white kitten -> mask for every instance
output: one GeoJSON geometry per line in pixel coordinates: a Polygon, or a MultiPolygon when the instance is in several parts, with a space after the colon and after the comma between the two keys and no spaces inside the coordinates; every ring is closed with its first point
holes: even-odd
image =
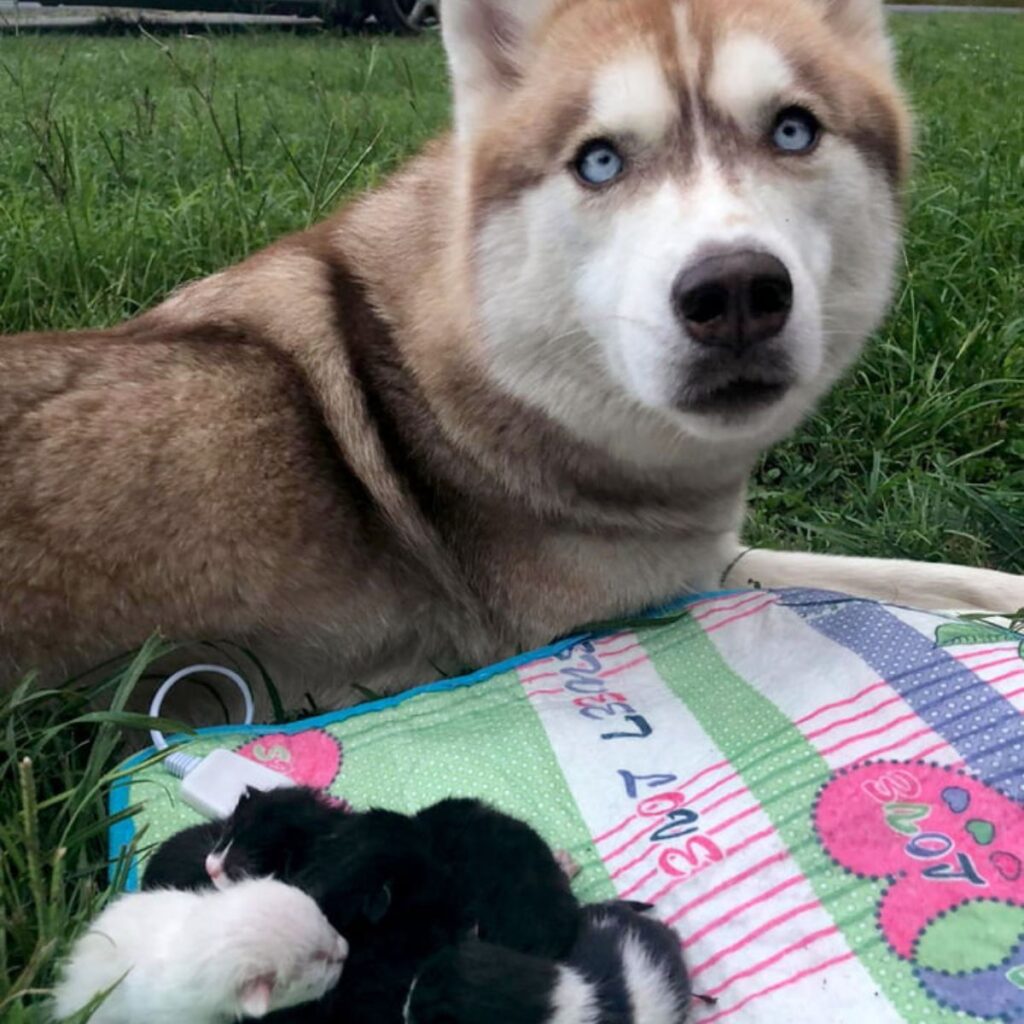
{"type": "Polygon", "coordinates": [[[309,895],[273,879],[244,881],[224,891],[192,892],[161,890],[123,896],[108,907],[74,946],[55,994],[54,1011],[59,1021],[87,1005],[97,994],[116,986],[90,1019],[90,1024],[217,1024],[244,1017],[262,1017],[271,1011],[318,999],[338,983],[349,944],[333,929],[309,895]]]}

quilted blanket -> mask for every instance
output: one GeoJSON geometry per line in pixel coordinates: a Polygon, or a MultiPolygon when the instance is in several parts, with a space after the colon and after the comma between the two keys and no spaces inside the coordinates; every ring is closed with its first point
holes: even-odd
{"type": "MultiPolygon", "coordinates": [[[[1024,648],[1021,635],[996,627],[819,591],[785,590],[707,595],[631,629],[579,636],[479,673],[288,727],[207,729],[185,743],[193,754],[225,746],[352,803],[411,811],[449,795],[479,796],[533,824],[553,846],[569,850],[583,867],[576,889],[583,900],[625,897],[651,902],[678,933],[696,988],[718,1002],[694,1010],[695,1021],[880,1024],[986,1020],[1024,1021],[1024,648]]],[[[176,781],[142,754],[110,796],[114,811],[137,810],[110,834],[114,853],[135,842],[141,849],[200,819],[177,798],[176,781]]]]}

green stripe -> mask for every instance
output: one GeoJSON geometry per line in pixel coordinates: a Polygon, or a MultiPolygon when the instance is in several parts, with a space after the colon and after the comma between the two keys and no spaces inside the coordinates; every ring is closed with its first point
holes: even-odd
{"type": "MultiPolygon", "coordinates": [[[[615,888],[598,854],[542,724],[513,671],[476,685],[453,691],[427,693],[383,710],[324,726],[324,730],[342,744],[344,762],[329,792],[361,808],[376,806],[409,813],[450,795],[477,796],[534,825],[554,847],[568,850],[584,869],[575,887],[581,898],[590,901],[614,898],[615,888]]],[[[137,829],[146,828],[144,845],[162,841],[177,831],[204,820],[177,798],[178,783],[159,765],[134,773],[128,802],[143,804],[135,823],[137,829]]],[[[256,737],[252,730],[241,729],[187,743],[181,748],[201,757],[216,747],[238,748],[256,737]]]]}
{"type": "Polygon", "coordinates": [[[824,853],[813,830],[811,812],[818,791],[831,774],[825,761],[777,706],[730,669],[697,622],[691,618],[673,627],[658,629],[645,638],[645,646],[659,675],[688,708],[703,729],[739,773],[743,783],[761,805],[796,864],[849,945],[893,1006],[907,1021],[936,1023],[977,1019],[942,1008],[922,991],[909,965],[894,954],[882,940],[875,923],[875,911],[885,883],[852,878],[824,853]]]}

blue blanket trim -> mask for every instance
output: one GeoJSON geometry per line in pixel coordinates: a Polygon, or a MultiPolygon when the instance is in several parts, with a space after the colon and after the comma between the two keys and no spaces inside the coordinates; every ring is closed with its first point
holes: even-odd
{"type": "MultiPolygon", "coordinates": [[[[203,737],[243,733],[256,736],[274,733],[292,734],[339,723],[357,717],[390,709],[422,695],[453,691],[482,683],[498,675],[515,670],[533,661],[553,656],[584,640],[601,634],[594,632],[585,632],[572,635],[540,648],[513,657],[462,676],[421,685],[390,697],[286,724],[248,725],[226,725],[201,728],[191,735],[175,735],[168,740],[171,746],[203,737]]],[[[148,747],[124,762],[119,768],[123,774],[112,786],[108,799],[108,807],[111,817],[120,814],[128,809],[131,784],[131,771],[158,753],[154,747],[148,747]]],[[[115,875],[123,850],[129,846],[135,835],[134,820],[128,818],[114,824],[108,832],[109,872],[111,879],[115,875]]],[[[697,601],[743,593],[742,588],[687,595],[642,613],[642,617],[656,618],[680,610],[697,601]]],[[[137,865],[134,857],[126,878],[126,891],[134,891],[139,887],[137,865]]]]}

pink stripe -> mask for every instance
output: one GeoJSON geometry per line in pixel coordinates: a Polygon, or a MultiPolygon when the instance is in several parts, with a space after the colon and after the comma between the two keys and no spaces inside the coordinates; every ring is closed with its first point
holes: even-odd
{"type": "Polygon", "coordinates": [[[873,691],[883,687],[888,687],[888,683],[884,681],[873,684],[851,697],[846,699],[823,705],[814,711],[800,718],[795,720],[794,724],[800,725],[806,723],[824,712],[832,710],[855,703],[864,696],[873,691]]]}
{"type": "Polygon", "coordinates": [[[712,615],[737,609],[758,600],[763,598],[764,594],[761,590],[730,604],[719,605],[707,610],[701,614],[693,616],[695,620],[702,621],[712,615]]]}
{"type": "Polygon", "coordinates": [[[1024,688],[1019,688],[1011,692],[1003,695],[1005,699],[1011,699],[1019,695],[1024,692],[1024,688]]]}
{"type": "Polygon", "coordinates": [[[641,839],[648,835],[656,823],[653,821],[644,825],[643,829],[635,834],[628,840],[609,854],[603,855],[602,859],[607,863],[641,839]]]}
{"type": "Polygon", "coordinates": [[[713,803],[702,809],[700,813],[705,815],[716,809],[725,803],[739,796],[748,794],[749,790],[745,787],[740,787],[713,803]]]}
{"type": "Polygon", "coordinates": [[[678,910],[666,920],[666,924],[672,924],[692,909],[713,898],[722,892],[758,873],[762,870],[789,857],[789,852],[784,850],[770,856],[731,878],[724,881],[717,886],[686,904],[678,910]]]}
{"type": "Polygon", "coordinates": [[[934,753],[949,745],[944,740],[939,743],[924,750],[915,755],[914,760],[924,758],[934,753]]]}
{"type": "Polygon", "coordinates": [[[806,947],[823,938],[838,934],[839,930],[837,926],[833,925],[808,935],[770,957],[732,976],[710,991],[709,995],[716,996],[736,982],[754,975],[772,966],[789,955],[806,947]]]}
{"type": "MultiPolygon", "coordinates": [[[[754,806],[741,812],[724,822],[709,830],[707,834],[716,834],[733,824],[737,821],[754,813],[760,809],[760,805],[756,804],[754,806]]],[[[637,833],[615,851],[602,857],[606,864],[620,853],[646,836],[651,826],[649,825],[641,833],[637,833]]],[[[616,870],[611,876],[612,879],[618,878],[629,869],[646,858],[656,847],[652,846],[642,854],[616,870]]],[[[717,806],[734,796],[746,793],[747,789],[741,789],[711,806],[717,806]]],[[[701,814],[707,815],[706,808],[701,814]]]]}
{"type": "Polygon", "coordinates": [[[648,661],[648,656],[645,654],[626,663],[598,673],[601,678],[606,678],[636,666],[644,662],[648,661]]]}
{"type": "Polygon", "coordinates": [[[526,694],[528,698],[545,695],[560,695],[564,693],[563,688],[554,688],[552,689],[541,689],[530,691],[526,694]]]}
{"type": "Polygon", "coordinates": [[[722,768],[731,766],[729,760],[724,760],[708,767],[702,770],[690,779],[681,784],[677,792],[681,792],[709,773],[722,768]]]}
{"type": "MultiPolygon", "coordinates": [[[[614,651],[601,651],[601,658],[611,658],[619,656],[623,654],[641,647],[640,642],[634,642],[614,651]]],[[[618,636],[613,639],[619,639],[622,638],[618,636]]]]}
{"type": "Polygon", "coordinates": [[[724,777],[715,783],[696,794],[691,797],[687,803],[694,804],[698,801],[723,785],[739,777],[738,771],[724,777]]]}
{"type": "Polygon", "coordinates": [[[804,734],[806,739],[812,740],[830,731],[835,728],[862,720],[875,714],[879,711],[887,707],[900,702],[902,698],[897,695],[855,715],[837,720],[813,732],[804,734]]]}
{"type": "Polygon", "coordinates": [[[732,616],[706,628],[704,634],[709,634],[730,624],[747,618],[764,610],[777,603],[777,598],[773,597],[754,608],[732,616]]]}
{"type": "Polygon", "coordinates": [[[693,876],[686,876],[684,877],[678,877],[673,879],[648,898],[646,901],[656,905],[669,893],[693,876]]]}
{"type": "Polygon", "coordinates": [[[683,947],[689,947],[717,928],[731,920],[747,910],[769,900],[794,885],[805,880],[804,875],[796,874],[789,879],[729,910],[711,921],[698,931],[683,941],[683,947]]]}
{"type": "Polygon", "coordinates": [[[1007,679],[1016,677],[1020,675],[1024,674],[1024,669],[1015,669],[1000,676],[994,679],[986,680],[987,684],[993,684],[1001,682],[1007,679]]]}
{"type": "MultiPolygon", "coordinates": [[[[970,666],[972,672],[977,673],[983,670],[995,667],[1012,662],[1018,662],[1020,657],[1017,652],[1013,652],[1010,656],[1004,658],[1000,658],[990,662],[980,665],[974,665],[970,666]]],[[[987,682],[992,682],[996,680],[987,680],[987,682]]]]}
{"type": "Polygon", "coordinates": [[[657,845],[651,844],[641,855],[633,859],[610,875],[613,881],[636,865],[644,860],[658,849],[657,845]]]}
{"type": "Polygon", "coordinates": [[[855,957],[855,953],[849,952],[832,958],[822,963],[804,970],[784,980],[753,993],[732,1006],[702,1020],[700,1024],[712,1024],[741,1010],[752,1002],[798,982],[828,968],[850,960],[855,957]]]}
{"type": "Polygon", "coordinates": [[[730,856],[741,851],[761,839],[774,834],[775,830],[773,826],[769,827],[749,837],[741,843],[727,849],[726,854],[730,856]]]}
{"type": "Polygon", "coordinates": [[[969,652],[959,653],[953,656],[958,660],[962,661],[992,654],[1001,653],[1009,648],[1005,645],[1000,645],[969,652]]]}
{"type": "Polygon", "coordinates": [[[755,813],[760,809],[760,805],[756,804],[754,806],[737,814],[709,830],[707,834],[712,835],[719,833],[737,822],[755,813]]]}
{"type": "Polygon", "coordinates": [[[619,825],[618,825],[608,831],[593,839],[594,844],[599,843],[621,831],[636,819],[637,815],[635,814],[623,820],[619,825]]]}
{"type": "MultiPolygon", "coordinates": [[[[620,894],[620,898],[624,899],[635,892],[653,878],[658,873],[658,869],[656,867],[643,876],[634,884],[620,894]]],[[[654,902],[653,900],[648,902],[654,902]]]]}
{"type": "MultiPolygon", "coordinates": [[[[724,851],[727,857],[739,852],[766,837],[775,833],[774,827],[770,827],[751,836],[741,843],[724,851]]],[[[693,874],[673,879],[649,898],[648,902],[656,904],[674,888],[693,877],[693,874]]]]}
{"type": "MultiPolygon", "coordinates": [[[[729,761],[721,761],[704,769],[675,789],[664,791],[665,794],[682,795],[687,788],[701,778],[710,773],[730,765],[729,761]]],[[[600,842],[605,838],[617,832],[637,818],[635,814],[626,819],[618,826],[594,840],[595,843],[600,842]]],[[[737,773],[733,773],[729,778],[735,778],[737,773]]]]}
{"type": "Polygon", "coordinates": [[[895,749],[903,747],[906,744],[922,736],[932,734],[931,728],[925,727],[894,742],[862,755],[858,755],[858,760],[872,758],[895,749]]]}
{"type": "Polygon", "coordinates": [[[558,673],[554,671],[548,671],[535,674],[534,675],[521,677],[520,682],[524,685],[543,679],[557,677],[558,673]]]}
{"type": "Polygon", "coordinates": [[[772,929],[810,910],[820,908],[821,904],[818,900],[812,900],[782,914],[778,915],[747,934],[729,946],[721,949],[710,957],[692,969],[689,973],[692,979],[727,956],[739,950],[772,929]]]}
{"type": "Polygon", "coordinates": [[[704,597],[687,603],[685,610],[690,612],[694,609],[708,605],[718,601],[724,600],[724,598],[711,596],[713,597],[704,597]]]}
{"type": "Polygon", "coordinates": [[[919,718],[915,713],[909,713],[875,729],[866,731],[847,738],[831,747],[820,751],[821,756],[828,755],[846,746],[885,732],[898,725],[919,718]]]}

